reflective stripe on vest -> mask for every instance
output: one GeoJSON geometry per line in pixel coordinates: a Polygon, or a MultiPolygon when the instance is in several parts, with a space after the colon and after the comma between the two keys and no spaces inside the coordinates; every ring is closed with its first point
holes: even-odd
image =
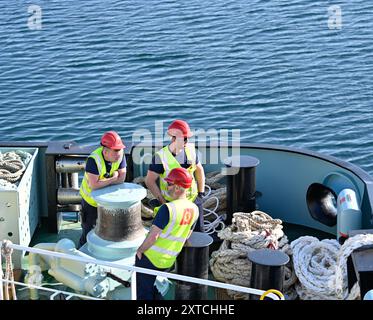
{"type": "Polygon", "coordinates": [[[197,219],[199,214],[198,208],[191,200],[181,199],[163,205],[167,205],[169,212],[169,222],[153,245],[147,250],[144,253],[149,260],[158,268],[170,268],[174,263],[178,254],[180,253],[193,225],[197,219]]]}
{"type": "MultiPolygon", "coordinates": [[[[106,167],[104,158],[102,153],[103,149],[103,147],[99,147],[91,153],[87,159],[89,158],[93,158],[94,159],[98,169],[99,175],[99,179],[103,179],[105,174],[106,174],[106,167]]],[[[85,172],[80,189],[80,194],[85,201],[92,206],[97,207],[97,204],[93,198],[92,199],[91,193],[92,191],[88,183],[88,179],[87,172],[85,172]]],[[[112,177],[114,172],[117,171],[122,160],[121,158],[120,160],[114,163],[112,163],[112,166],[110,172],[110,177],[112,177]]]]}
{"type": "MultiPolygon", "coordinates": [[[[162,195],[166,201],[172,201],[173,199],[168,192],[167,182],[165,180],[169,173],[172,169],[181,167],[180,163],[176,159],[170,151],[167,145],[159,151],[157,153],[161,161],[164,168],[164,172],[160,176],[160,188],[162,195]]],[[[196,151],[194,145],[188,142],[185,147],[185,152],[188,163],[191,163],[190,167],[187,169],[193,178],[192,185],[187,191],[187,199],[193,201],[194,201],[198,194],[198,190],[194,175],[194,171],[196,170],[196,151]]]]}

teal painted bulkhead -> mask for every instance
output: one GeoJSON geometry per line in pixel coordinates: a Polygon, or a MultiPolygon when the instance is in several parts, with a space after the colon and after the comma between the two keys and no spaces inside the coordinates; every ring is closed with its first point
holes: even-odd
{"type": "MultiPolygon", "coordinates": [[[[316,183],[324,184],[337,192],[346,187],[353,188],[356,192],[362,213],[362,228],[367,229],[372,229],[373,180],[367,173],[358,167],[335,158],[306,150],[269,145],[243,144],[234,148],[228,147],[208,146],[204,148],[199,147],[200,157],[206,172],[224,170],[224,159],[233,154],[249,155],[259,159],[260,163],[256,168],[256,190],[262,195],[257,200],[258,209],[268,213],[273,217],[282,219],[286,223],[295,224],[319,230],[327,233],[336,234],[336,226],[329,227],[313,219],[308,210],[306,199],[307,190],[311,184],[316,183]]],[[[35,170],[38,199],[39,217],[48,217],[46,180],[48,178],[45,166],[46,150],[55,142],[35,144],[31,143],[19,142],[17,143],[0,143],[5,147],[38,147],[38,152],[35,162],[35,170]]],[[[126,154],[128,165],[127,181],[131,181],[135,177],[146,174],[152,155],[161,146],[146,145],[142,143],[141,147],[127,145],[126,154]]],[[[91,149],[93,150],[95,146],[85,149],[77,144],[72,143],[71,149],[66,151],[72,155],[88,156],[91,149]]],[[[57,143],[62,146],[62,141],[57,143]]]]}
{"type": "MultiPolygon", "coordinates": [[[[300,225],[336,235],[336,226],[329,227],[317,221],[310,215],[307,205],[306,196],[309,186],[314,183],[324,184],[337,193],[345,188],[351,188],[356,192],[362,213],[362,228],[372,228],[372,179],[366,172],[351,164],[332,157],[309,151],[268,145],[252,145],[245,144],[238,148],[214,147],[200,148],[200,157],[206,172],[218,171],[225,168],[224,159],[233,154],[250,155],[260,160],[260,164],[256,168],[256,189],[261,195],[257,200],[258,209],[269,214],[274,218],[278,218],[287,223],[300,225]]],[[[135,177],[146,173],[151,158],[149,154],[154,149],[150,147],[141,152],[134,147],[130,154],[141,155],[134,158],[133,173],[135,177]]]]}

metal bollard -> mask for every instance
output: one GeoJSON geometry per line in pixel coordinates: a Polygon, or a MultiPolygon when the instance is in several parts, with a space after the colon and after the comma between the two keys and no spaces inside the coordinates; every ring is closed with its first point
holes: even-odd
{"type": "MultiPolygon", "coordinates": [[[[208,234],[194,231],[177,258],[176,265],[176,273],[182,275],[194,277],[201,279],[208,279],[209,257],[209,245],[214,241],[208,234]]],[[[195,283],[181,281],[177,281],[175,291],[175,300],[206,300],[208,295],[208,287],[204,285],[200,285],[195,283]]]]}
{"type": "MultiPolygon", "coordinates": [[[[281,251],[264,248],[252,251],[248,253],[248,258],[252,263],[250,287],[262,290],[276,289],[282,292],[283,288],[284,276],[284,266],[288,263],[290,259],[288,255],[281,251]]],[[[250,295],[250,300],[259,300],[259,296],[255,295],[250,295]]]]}
{"type": "Polygon", "coordinates": [[[233,213],[238,212],[253,212],[256,208],[256,202],[255,198],[256,186],[256,182],[255,175],[256,167],[260,163],[258,159],[250,156],[234,156],[226,159],[224,162],[229,169],[227,169],[228,174],[227,177],[227,214],[226,225],[230,225],[232,222],[233,213]]]}
{"type": "Polygon", "coordinates": [[[88,233],[87,238],[87,243],[80,248],[81,252],[88,253],[98,259],[118,260],[127,259],[127,263],[134,264],[136,250],[145,238],[145,230],[141,221],[141,200],[146,197],[146,191],[142,186],[131,183],[122,183],[124,184],[113,185],[92,191],[92,196],[98,204],[98,216],[95,228],[88,233]]]}

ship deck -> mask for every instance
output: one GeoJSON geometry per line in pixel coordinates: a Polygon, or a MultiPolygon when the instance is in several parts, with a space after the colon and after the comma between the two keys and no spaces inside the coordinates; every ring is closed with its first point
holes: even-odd
{"type": "MultiPolygon", "coordinates": [[[[76,213],[64,213],[60,231],[58,234],[48,232],[46,223],[42,223],[36,230],[34,235],[31,240],[30,247],[34,246],[39,243],[55,243],[64,238],[68,238],[74,242],[77,247],[81,233],[81,226],[76,213]]],[[[302,226],[284,223],[284,231],[290,241],[305,235],[314,236],[320,239],[333,238],[333,235],[317,230],[302,226]]],[[[43,282],[46,287],[55,288],[66,291],[71,292],[71,289],[61,284],[57,284],[55,279],[48,274],[46,270],[43,273],[43,282]]],[[[212,300],[219,299],[228,299],[229,297],[223,292],[224,290],[209,287],[208,292],[208,298],[212,300]]],[[[22,270],[20,270],[19,280],[23,281],[29,267],[27,255],[22,259],[22,270]]],[[[168,292],[164,298],[167,300],[173,300],[175,287],[174,283],[172,281],[168,292]]],[[[28,290],[24,289],[18,293],[20,299],[28,299],[28,290]]],[[[210,247],[210,253],[218,249],[221,243],[217,242],[214,242],[210,247]]],[[[209,272],[209,280],[215,280],[211,272],[209,272]]],[[[48,296],[41,295],[40,299],[48,299],[48,296]]]]}

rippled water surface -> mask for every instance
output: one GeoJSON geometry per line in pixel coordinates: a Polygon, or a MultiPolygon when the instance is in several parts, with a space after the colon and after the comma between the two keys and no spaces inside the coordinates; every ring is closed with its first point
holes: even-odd
{"type": "Polygon", "coordinates": [[[129,141],[137,128],[155,130],[154,120],[165,120],[165,127],[175,118],[187,119],[194,129],[241,129],[241,140],[248,142],[277,144],[313,150],[338,157],[358,165],[373,175],[373,123],[373,2],[360,0],[335,2],[300,0],[285,1],[243,0],[168,1],[152,0],[125,1],[113,0],[54,0],[36,1],[7,1],[3,3],[0,21],[0,124],[1,140],[29,140],[33,141],[70,139],[82,143],[95,143],[106,129],[115,129],[129,141]],[[42,30],[31,30],[28,9],[31,4],[40,6],[42,10],[42,30]],[[342,19],[340,29],[330,29],[328,7],[339,4],[342,19]]]}

